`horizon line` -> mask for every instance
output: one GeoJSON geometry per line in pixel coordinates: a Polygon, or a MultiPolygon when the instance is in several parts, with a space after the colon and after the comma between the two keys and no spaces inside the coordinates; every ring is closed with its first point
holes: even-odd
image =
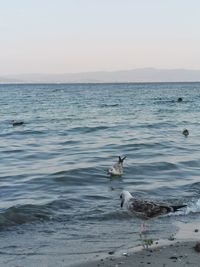
{"type": "Polygon", "coordinates": [[[86,71],[68,72],[24,72],[8,74],[0,74],[0,79],[2,76],[2,78],[6,76],[12,76],[31,75],[62,75],[69,74],[71,75],[76,74],[95,73],[105,73],[122,72],[126,71],[143,70],[151,70],[170,71],[200,71],[200,67],[199,69],[189,68],[183,68],[179,67],[175,68],[167,68],[149,67],[139,67],[137,68],[124,69],[114,70],[96,70],[86,71]]]}
{"type": "Polygon", "coordinates": [[[199,81],[163,81],[157,82],[159,81],[152,82],[154,81],[144,82],[146,81],[142,82],[0,82],[0,85],[16,85],[14,84],[21,85],[49,85],[53,84],[62,85],[66,85],[83,84],[92,84],[96,85],[101,84],[183,84],[200,83],[200,79],[199,81]]]}

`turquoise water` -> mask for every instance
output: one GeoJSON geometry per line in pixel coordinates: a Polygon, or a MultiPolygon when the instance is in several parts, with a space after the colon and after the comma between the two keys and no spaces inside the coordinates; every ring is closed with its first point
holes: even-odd
{"type": "Polygon", "coordinates": [[[37,259],[43,261],[53,253],[67,256],[68,262],[57,266],[67,266],[110,250],[124,248],[139,243],[138,231],[141,221],[120,208],[119,194],[123,188],[140,197],[170,203],[187,204],[188,208],[174,216],[168,216],[154,219],[151,230],[155,238],[168,238],[175,229],[174,222],[179,221],[191,222],[200,219],[200,179],[199,175],[200,165],[200,83],[163,83],[159,84],[60,84],[38,85],[0,85],[0,152],[1,156],[0,167],[0,235],[2,241],[0,247],[0,266],[12,266],[16,261],[20,264],[25,263],[25,257],[31,254],[33,258],[30,266],[37,266],[37,259]],[[117,161],[119,155],[128,157],[124,163],[124,175],[120,178],[110,178],[107,174],[107,169],[117,161]],[[25,125],[13,127],[12,120],[23,120],[25,125]],[[186,138],[181,134],[184,128],[189,129],[190,135],[186,138]],[[181,103],[176,102],[179,97],[184,98],[181,103]]]}

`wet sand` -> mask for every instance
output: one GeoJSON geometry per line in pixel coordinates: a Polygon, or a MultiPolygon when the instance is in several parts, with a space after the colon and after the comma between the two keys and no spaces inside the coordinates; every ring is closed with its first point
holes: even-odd
{"type": "Polygon", "coordinates": [[[108,251],[107,256],[98,258],[98,254],[96,260],[72,266],[75,267],[133,267],[153,266],[156,267],[182,267],[186,266],[191,267],[196,267],[200,266],[200,252],[196,251],[195,247],[200,241],[200,229],[197,228],[196,225],[192,224],[179,223],[179,231],[176,236],[168,240],[160,240],[153,242],[154,243],[146,248],[142,246],[138,247],[130,248],[125,251],[108,251]]]}
{"type": "Polygon", "coordinates": [[[109,255],[105,258],[99,259],[95,261],[82,264],[76,265],[76,267],[119,267],[132,267],[130,266],[137,267],[149,266],[160,267],[176,267],[180,266],[184,267],[185,266],[196,267],[200,266],[200,252],[195,251],[194,247],[196,244],[196,242],[179,242],[179,241],[170,245],[158,247],[150,248],[148,250],[144,249],[138,252],[122,253],[122,256],[109,255]]]}

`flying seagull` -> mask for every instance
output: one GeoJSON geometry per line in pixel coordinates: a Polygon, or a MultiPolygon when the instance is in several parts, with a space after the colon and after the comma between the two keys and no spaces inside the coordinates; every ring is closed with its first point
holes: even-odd
{"type": "Polygon", "coordinates": [[[143,200],[139,200],[133,197],[129,192],[124,190],[121,194],[120,196],[121,200],[121,209],[124,205],[126,207],[128,211],[137,216],[140,217],[147,219],[152,218],[157,216],[166,214],[171,212],[175,212],[182,208],[186,207],[188,205],[171,205],[173,206],[168,205],[164,205],[156,204],[156,203],[143,200]]]}
{"type": "Polygon", "coordinates": [[[109,167],[108,174],[110,174],[112,176],[121,176],[123,173],[123,161],[125,160],[126,156],[122,158],[119,156],[118,162],[115,164],[110,168],[109,167]]]}

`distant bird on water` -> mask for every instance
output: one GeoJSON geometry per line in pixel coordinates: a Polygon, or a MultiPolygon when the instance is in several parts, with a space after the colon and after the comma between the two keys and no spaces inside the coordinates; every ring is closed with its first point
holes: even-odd
{"type": "Polygon", "coordinates": [[[115,164],[110,168],[109,167],[108,174],[110,174],[112,176],[121,176],[123,173],[123,161],[125,160],[126,156],[122,158],[119,156],[118,162],[115,164]]]}
{"type": "Polygon", "coordinates": [[[182,208],[186,207],[188,205],[163,205],[157,204],[151,201],[140,200],[133,197],[129,192],[124,190],[121,194],[120,196],[121,200],[121,209],[124,205],[126,207],[128,211],[137,216],[142,218],[147,219],[166,214],[171,212],[175,212],[182,208]]]}
{"type": "Polygon", "coordinates": [[[20,126],[24,124],[24,121],[17,121],[13,120],[12,123],[13,126],[20,126]]]}
{"type": "Polygon", "coordinates": [[[180,96],[177,101],[180,102],[184,101],[183,100],[180,96]]]}
{"type": "Polygon", "coordinates": [[[189,134],[189,131],[186,129],[185,128],[182,132],[182,133],[186,138],[189,134]]]}

